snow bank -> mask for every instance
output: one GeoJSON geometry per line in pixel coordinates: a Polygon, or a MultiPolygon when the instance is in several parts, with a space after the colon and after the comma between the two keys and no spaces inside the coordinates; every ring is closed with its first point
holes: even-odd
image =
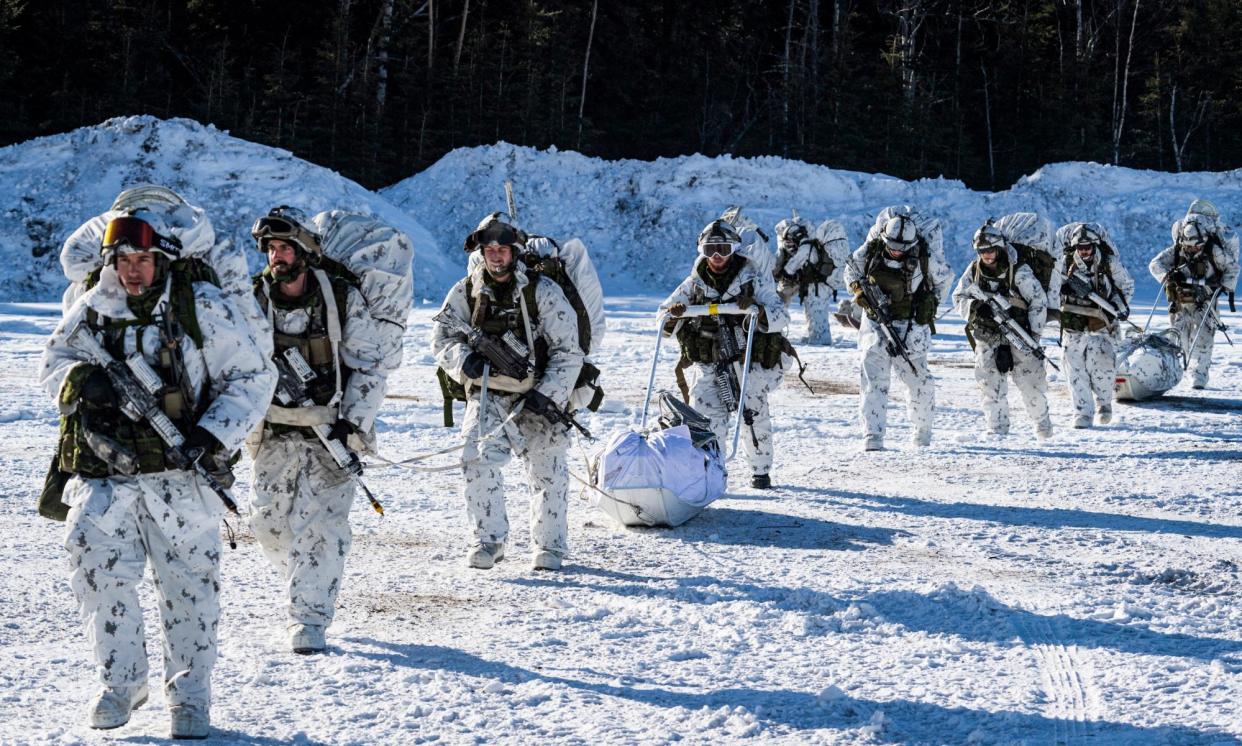
{"type": "Polygon", "coordinates": [[[834,218],[844,223],[853,246],[858,244],[877,211],[890,204],[909,203],[940,218],[945,226],[947,259],[959,271],[970,260],[970,236],[985,218],[1023,210],[1039,210],[1057,225],[1086,218],[1104,223],[1119,243],[1125,264],[1137,278],[1145,278],[1147,260],[1167,244],[1170,225],[1196,197],[1209,198],[1235,222],[1242,217],[1228,214],[1242,196],[1242,172],[1169,174],[1084,163],[1048,165],[1001,193],[970,191],[959,181],[940,179],[906,181],[889,176],[838,170],[775,157],[745,158],[692,156],[644,161],[604,161],[572,152],[544,151],[502,143],[491,146],[457,149],[423,172],[380,192],[429,228],[440,243],[452,250],[486,212],[505,209],[502,182],[513,179],[522,225],[561,238],[579,236],[585,240],[596,261],[608,293],[666,292],[686,273],[696,235],[705,223],[731,204],[739,204],[768,231],[793,208],[812,220],[834,218]]]}
{"type": "MultiPolygon", "coordinates": [[[[0,250],[7,259],[0,268],[0,296],[8,300],[55,300],[65,285],[58,261],[59,249],[67,235],[87,219],[106,210],[119,190],[142,181],[167,185],[208,211],[218,236],[250,244],[249,229],[255,218],[277,204],[297,205],[311,214],[334,207],[377,216],[406,233],[415,245],[416,296],[438,298],[457,273],[457,263],[448,261],[429,232],[406,214],[372,192],[334,172],[294,157],[290,152],[237,139],[213,127],[184,119],[161,120],[147,115],[114,119],[64,134],[40,138],[0,149],[0,211],[6,218],[0,225],[0,250]]],[[[263,259],[255,252],[250,263],[257,269],[263,259]]]]}

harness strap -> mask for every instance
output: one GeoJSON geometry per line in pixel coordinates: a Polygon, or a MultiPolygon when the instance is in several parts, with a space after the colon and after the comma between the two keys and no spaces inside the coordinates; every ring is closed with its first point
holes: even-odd
{"type": "Polygon", "coordinates": [[[339,348],[343,336],[340,321],[339,311],[330,279],[324,271],[318,268],[312,268],[312,272],[318,282],[325,305],[326,322],[329,341],[332,349],[335,380],[335,392],[327,407],[338,406],[343,397],[342,385],[341,362],[339,348]]]}

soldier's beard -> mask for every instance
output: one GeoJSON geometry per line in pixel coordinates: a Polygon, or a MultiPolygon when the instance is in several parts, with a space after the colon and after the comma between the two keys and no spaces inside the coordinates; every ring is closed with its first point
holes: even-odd
{"type": "Polygon", "coordinates": [[[297,279],[306,269],[306,264],[304,260],[299,259],[291,264],[280,262],[271,265],[271,273],[274,279],[280,282],[290,282],[297,279]]]}

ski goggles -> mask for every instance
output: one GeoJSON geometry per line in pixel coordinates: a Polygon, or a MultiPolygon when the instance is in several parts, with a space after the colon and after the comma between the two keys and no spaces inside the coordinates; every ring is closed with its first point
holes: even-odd
{"type": "Polygon", "coordinates": [[[704,257],[719,256],[727,257],[731,255],[739,248],[738,244],[732,243],[706,243],[699,246],[699,251],[704,257]]]}
{"type": "Polygon", "coordinates": [[[100,245],[104,252],[109,252],[126,245],[136,251],[159,251],[175,256],[179,254],[182,246],[178,240],[161,235],[147,222],[133,216],[123,216],[112,219],[107,225],[100,245]]]}
{"type": "Polygon", "coordinates": [[[501,222],[495,222],[490,225],[473,233],[470,237],[470,243],[479,246],[486,246],[494,244],[508,246],[521,246],[525,242],[521,232],[512,226],[501,222]]]}
{"type": "Polygon", "coordinates": [[[297,244],[306,251],[317,253],[319,242],[318,236],[310,232],[297,223],[282,217],[271,215],[258,218],[252,227],[251,232],[252,237],[261,242],[265,239],[275,239],[291,241],[297,244]]]}

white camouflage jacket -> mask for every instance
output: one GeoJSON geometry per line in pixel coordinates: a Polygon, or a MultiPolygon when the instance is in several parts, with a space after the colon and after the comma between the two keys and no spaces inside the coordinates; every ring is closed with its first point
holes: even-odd
{"type": "MultiPolygon", "coordinates": [[[[1057,274],[1054,279],[1059,279],[1064,283],[1072,272],[1074,276],[1091,281],[1096,290],[1104,299],[1114,303],[1120,301],[1120,311],[1128,313],[1130,303],[1135,287],[1135,282],[1115,253],[1109,257],[1107,274],[1096,271],[1105,249],[1097,249],[1089,265],[1074,252],[1064,255],[1057,263],[1057,274]]],[[[1062,311],[1070,301],[1062,294],[1062,311]]]]}
{"type": "MultiPolygon", "coordinates": [[[[224,447],[226,454],[236,451],[248,434],[260,421],[274,390],[276,378],[273,364],[252,334],[243,313],[212,284],[200,282],[194,284],[196,318],[202,332],[203,344],[201,350],[188,335],[183,335],[180,344],[192,398],[199,402],[204,396],[210,401],[197,424],[210,432],[224,447]]],[[[78,299],[64,316],[48,343],[41,362],[40,381],[47,392],[58,401],[64,380],[70,371],[88,358],[67,344],[68,335],[86,318],[88,307],[103,317],[120,320],[135,319],[126,302],[126,294],[114,270],[109,266],[103,270],[98,284],[78,299]]],[[[155,326],[125,328],[123,345],[127,355],[138,350],[137,333],[142,332],[141,350],[149,363],[157,364],[156,356],[160,348],[159,331],[155,326]]],[[[165,280],[165,292],[159,303],[167,307],[169,280],[165,280]]]]}
{"type": "MultiPolygon", "coordinates": [[[[546,340],[548,359],[546,367],[534,382],[533,388],[561,407],[566,405],[582,366],[584,355],[578,344],[577,314],[555,282],[540,276],[535,289],[536,319],[531,328],[532,337],[546,340]]],[[[478,380],[465,377],[462,371],[463,364],[472,351],[467,343],[465,334],[451,328],[448,323],[437,321],[432,328],[431,347],[438,364],[454,379],[467,387],[471,397],[477,397],[478,380]]],[[[441,312],[467,326],[471,324],[471,303],[467,300],[466,285],[469,280],[476,304],[487,286],[484,277],[485,268],[481,262],[471,263],[468,278],[458,281],[446,296],[441,312]]],[[[522,298],[529,282],[524,265],[520,261],[515,264],[513,297],[522,298]]]]}

